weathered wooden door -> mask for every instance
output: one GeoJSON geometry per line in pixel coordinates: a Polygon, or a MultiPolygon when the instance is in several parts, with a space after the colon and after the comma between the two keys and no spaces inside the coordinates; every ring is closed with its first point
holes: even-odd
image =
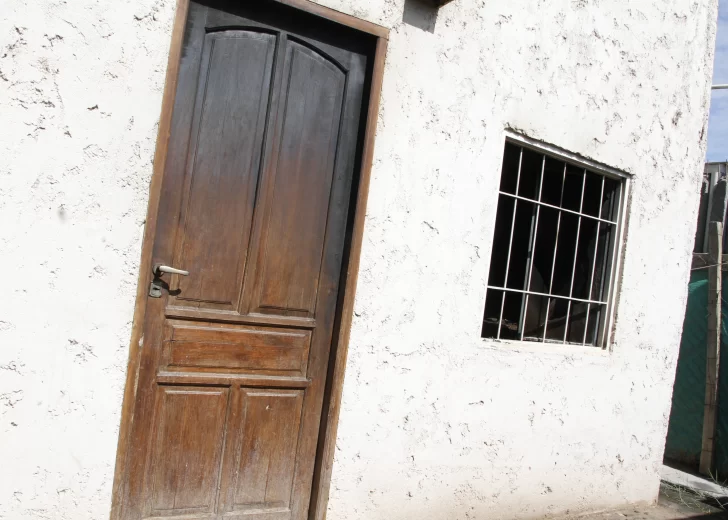
{"type": "Polygon", "coordinates": [[[307,516],[326,378],[356,165],[370,41],[354,38],[351,30],[273,2],[191,2],[188,13],[154,244],[153,265],[142,266],[156,272],[146,309],[139,373],[120,492],[120,517],[126,520],[146,518],[302,520],[307,516]],[[159,265],[190,272],[185,277],[159,265]]]}

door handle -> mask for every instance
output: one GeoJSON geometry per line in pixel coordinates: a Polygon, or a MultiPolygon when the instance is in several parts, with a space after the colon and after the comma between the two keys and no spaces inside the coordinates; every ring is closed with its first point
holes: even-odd
{"type": "Polygon", "coordinates": [[[154,278],[151,282],[149,292],[149,296],[153,298],[161,298],[162,294],[162,289],[165,288],[169,289],[169,286],[161,280],[162,275],[166,273],[187,276],[189,275],[189,271],[183,270],[160,264],[154,264],[153,271],[154,278]]]}
{"type": "Polygon", "coordinates": [[[189,276],[189,271],[187,271],[160,264],[156,264],[154,267],[153,272],[156,276],[162,276],[163,273],[175,274],[183,276],[189,276]]]}

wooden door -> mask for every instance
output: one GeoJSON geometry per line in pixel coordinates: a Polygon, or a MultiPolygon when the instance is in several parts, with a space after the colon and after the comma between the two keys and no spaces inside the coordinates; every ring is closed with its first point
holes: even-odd
{"type": "Polygon", "coordinates": [[[119,517],[128,520],[146,518],[300,520],[307,518],[329,356],[332,341],[355,174],[361,152],[361,125],[372,39],[339,25],[273,2],[207,2],[189,4],[157,220],[152,263],[189,271],[189,276],[157,272],[147,301],[133,409],[128,418],[129,441],[117,498],[119,517]]]}

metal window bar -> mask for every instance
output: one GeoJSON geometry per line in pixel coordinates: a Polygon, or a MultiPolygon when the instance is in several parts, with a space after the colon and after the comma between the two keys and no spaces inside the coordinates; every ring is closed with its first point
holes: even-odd
{"type": "MultiPolygon", "coordinates": [[[[557,255],[562,211],[559,211],[557,215],[557,222],[553,256],[548,291],[550,295],[553,293],[553,281],[557,255]]],[[[546,315],[542,337],[542,341],[546,342],[546,337],[550,312],[551,296],[547,300],[546,315]]],[[[559,205],[563,207],[563,199],[566,180],[567,164],[568,163],[564,162],[562,181],[559,205]]]]}
{"type": "Polygon", "coordinates": [[[608,269],[613,273],[615,264],[620,260],[616,245],[625,184],[619,183],[609,201],[607,218],[602,218],[605,186],[607,175],[583,170],[579,207],[579,211],[563,208],[567,168],[570,163],[562,160],[564,166],[559,206],[542,202],[545,165],[548,154],[542,153],[541,177],[539,181],[538,200],[518,195],[522,171],[524,147],[519,145],[519,158],[515,194],[504,192],[499,190],[499,194],[513,199],[514,205],[512,215],[504,282],[503,287],[487,285],[487,289],[502,291],[498,328],[496,338],[501,339],[506,294],[510,292],[524,295],[521,305],[518,327],[520,340],[524,339],[528,301],[530,296],[546,297],[547,301],[545,320],[543,326],[542,341],[546,342],[551,300],[559,299],[568,301],[564,333],[561,343],[568,344],[567,340],[572,313],[572,302],[585,303],[587,308],[581,346],[585,345],[589,324],[589,317],[593,306],[599,306],[599,323],[597,327],[597,346],[605,340],[608,316],[604,311],[608,309],[614,288],[611,275],[608,285],[605,274],[608,269]],[[548,294],[530,290],[541,206],[548,207],[557,211],[557,221],[548,294]],[[532,219],[528,264],[525,286],[523,290],[508,288],[508,282],[516,217],[520,202],[527,202],[536,206],[536,215],[532,219]],[[561,224],[561,212],[573,214],[578,217],[575,248],[568,296],[553,295],[553,283],[561,224]],[[578,257],[582,218],[597,220],[597,228],[589,287],[589,292],[586,299],[573,297],[574,282],[578,257]],[[587,178],[587,173],[601,176],[599,212],[597,217],[584,213],[584,197],[587,178]],[[592,299],[593,287],[596,271],[596,260],[599,250],[599,236],[602,224],[615,226],[606,246],[608,252],[600,268],[601,274],[598,300],[592,299]],[[609,296],[602,302],[606,283],[609,296]],[[615,203],[617,207],[616,215],[614,211],[615,203]]]}
{"type": "MultiPolygon", "coordinates": [[[[583,204],[586,179],[586,169],[584,169],[582,180],[582,186],[577,227],[577,231],[575,245],[574,258],[572,266],[571,280],[570,285],[569,297],[573,298],[573,288],[578,250],[578,245],[580,236],[581,224],[581,214],[583,210],[583,204]]],[[[564,331],[563,342],[566,343],[568,333],[570,324],[571,304],[572,302],[570,298],[567,307],[567,311],[564,331]]]]}
{"type": "MultiPolygon", "coordinates": [[[[597,256],[599,251],[599,238],[601,222],[597,222],[597,227],[596,232],[592,266],[589,287],[588,298],[591,299],[596,265],[597,256]]],[[[588,304],[585,324],[583,333],[582,346],[586,345],[586,338],[589,327],[589,323],[591,307],[592,305],[588,304]]],[[[598,214],[601,218],[604,193],[605,179],[602,175],[601,189],[598,214]]]]}
{"type": "Polygon", "coordinates": [[[580,303],[603,305],[605,305],[609,302],[605,301],[595,300],[564,296],[547,294],[541,292],[526,290],[501,287],[488,285],[487,288],[489,289],[501,291],[518,293],[526,295],[545,297],[572,301],[580,303]]]}
{"type": "MultiPolygon", "coordinates": [[[[526,201],[536,205],[543,206],[568,213],[578,216],[598,221],[603,223],[616,225],[618,222],[586,214],[565,208],[559,207],[543,202],[518,195],[515,195],[510,193],[499,191],[499,194],[502,195],[519,200],[526,201]]],[[[598,174],[594,174],[597,175],[602,175],[598,174]]]]}
{"type": "MultiPolygon", "coordinates": [[[[508,279],[513,240],[513,236],[515,224],[516,212],[518,204],[518,200],[515,200],[513,210],[512,217],[509,240],[504,282],[504,287],[508,287],[508,279]]],[[[506,292],[507,291],[503,291],[501,303],[498,327],[497,335],[497,339],[500,339],[503,320],[503,316],[506,292]]],[[[520,182],[520,177],[523,155],[523,147],[520,147],[519,160],[515,192],[518,193],[520,182]]]]}
{"type": "MultiPolygon", "coordinates": [[[[532,233],[529,241],[530,253],[528,273],[524,288],[526,290],[530,290],[531,279],[532,275],[534,259],[536,250],[536,242],[538,234],[538,228],[540,212],[540,205],[536,205],[536,210],[535,223],[532,227],[532,233]]],[[[523,340],[526,322],[526,315],[528,311],[528,301],[530,296],[527,292],[522,303],[521,313],[519,321],[520,335],[520,340],[523,340]]],[[[546,155],[542,155],[542,161],[538,195],[538,201],[540,202],[542,197],[543,179],[546,159],[546,155]]]]}
{"type": "MultiPolygon", "coordinates": [[[[599,293],[601,297],[603,293],[605,281],[605,273],[607,266],[607,262],[605,258],[605,261],[601,267],[601,271],[599,293]]],[[[610,212],[614,210],[614,200],[610,201],[610,206],[609,210],[610,212]]],[[[617,199],[621,202],[621,185],[617,194],[617,199]]],[[[606,246],[609,248],[614,240],[614,236],[610,236],[609,242],[611,243],[606,246]]]]}

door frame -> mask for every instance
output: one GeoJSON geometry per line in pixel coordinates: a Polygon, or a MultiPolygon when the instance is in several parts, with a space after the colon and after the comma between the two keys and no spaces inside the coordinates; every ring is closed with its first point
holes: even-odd
{"type": "MultiPolygon", "coordinates": [[[[320,5],[310,0],[272,0],[373,36],[376,40],[364,135],[360,137],[363,143],[359,175],[353,219],[346,263],[342,267],[336,321],[326,382],[309,511],[309,520],[324,520],[326,515],[350,333],[358,274],[371,172],[389,29],[320,5]]],[[[149,195],[145,229],[143,237],[137,289],[121,415],[112,491],[111,520],[120,518],[123,495],[122,487],[130,448],[129,444],[139,371],[148,289],[151,279],[151,263],[168,146],[186,21],[190,0],[177,0],[172,32],[149,195]]]]}

